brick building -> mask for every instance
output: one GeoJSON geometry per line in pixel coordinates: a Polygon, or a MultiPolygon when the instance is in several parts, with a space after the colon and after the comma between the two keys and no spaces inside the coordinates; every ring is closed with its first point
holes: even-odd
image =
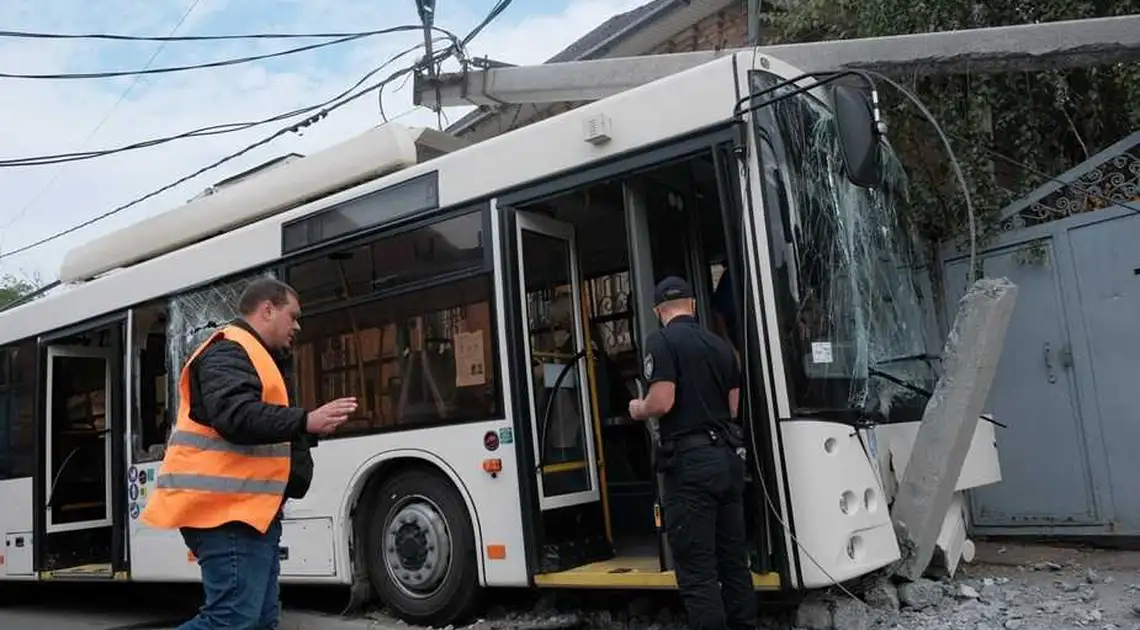
{"type": "MultiPolygon", "coordinates": [[[[747,39],[748,0],[653,0],[639,8],[614,16],[546,62],[554,63],[608,58],[720,49],[745,46],[747,39]]],[[[478,108],[449,127],[448,132],[473,142],[484,140],[536,121],[569,111],[583,103],[568,102],[564,103],[528,104],[478,108]]]]}

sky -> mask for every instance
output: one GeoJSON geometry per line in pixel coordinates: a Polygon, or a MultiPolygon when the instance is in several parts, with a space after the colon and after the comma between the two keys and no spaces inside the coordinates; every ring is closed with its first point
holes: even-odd
{"type": "MultiPolygon", "coordinates": [[[[0,79],[0,160],[103,149],[217,124],[257,120],[316,103],[340,93],[397,52],[423,41],[422,31],[379,36],[269,60],[226,67],[156,75],[77,80],[0,79]]],[[[3,0],[0,4],[2,30],[65,33],[107,33],[156,36],[280,32],[357,31],[420,23],[412,0],[88,0],[3,0]]],[[[90,160],[54,165],[0,168],[0,256],[117,207],[273,133],[286,123],[273,123],[236,133],[184,140],[90,160]]],[[[59,262],[66,251],[86,241],[180,205],[215,182],[286,153],[309,154],[349,138],[383,122],[377,97],[366,95],[299,134],[290,134],[115,216],[28,252],[0,258],[0,273],[51,281],[57,276],[59,262]]],[[[303,45],[316,40],[245,40],[218,42],[138,42],[0,38],[0,73],[81,73],[132,70],[147,67],[158,68],[254,55],[303,45]]],[[[521,65],[540,64],[612,16],[644,4],[647,0],[516,0],[468,46],[468,54],[521,65]]],[[[496,0],[437,0],[435,25],[464,36],[491,10],[496,0]]],[[[388,119],[410,126],[438,126],[436,113],[412,105],[412,81],[384,89],[383,106],[388,119]]],[[[448,108],[443,113],[453,123],[471,108],[448,108]]],[[[415,62],[419,50],[395,63],[405,65],[415,62]]]]}

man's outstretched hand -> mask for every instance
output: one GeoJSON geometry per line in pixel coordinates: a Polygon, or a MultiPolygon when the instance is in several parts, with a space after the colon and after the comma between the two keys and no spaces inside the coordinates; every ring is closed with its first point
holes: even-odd
{"type": "Polygon", "coordinates": [[[348,419],[349,415],[356,411],[358,405],[355,397],[347,397],[334,400],[307,414],[306,431],[313,434],[325,435],[333,433],[336,429],[348,419]]]}

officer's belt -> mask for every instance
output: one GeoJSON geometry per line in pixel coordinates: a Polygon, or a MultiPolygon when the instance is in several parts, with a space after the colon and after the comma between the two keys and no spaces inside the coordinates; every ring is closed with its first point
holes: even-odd
{"type": "Polygon", "coordinates": [[[728,442],[715,430],[710,429],[684,435],[674,438],[670,438],[662,441],[665,445],[670,446],[676,451],[684,451],[699,448],[713,446],[726,446],[728,442]]]}

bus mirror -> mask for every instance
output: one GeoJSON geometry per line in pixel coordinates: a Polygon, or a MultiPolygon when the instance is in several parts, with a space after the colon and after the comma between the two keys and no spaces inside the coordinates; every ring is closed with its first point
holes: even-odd
{"type": "Polygon", "coordinates": [[[835,115],[837,138],[847,177],[855,186],[866,187],[874,187],[880,184],[882,177],[882,162],[879,144],[879,130],[875,109],[869,94],[864,90],[849,85],[833,84],[831,91],[835,115]]]}

